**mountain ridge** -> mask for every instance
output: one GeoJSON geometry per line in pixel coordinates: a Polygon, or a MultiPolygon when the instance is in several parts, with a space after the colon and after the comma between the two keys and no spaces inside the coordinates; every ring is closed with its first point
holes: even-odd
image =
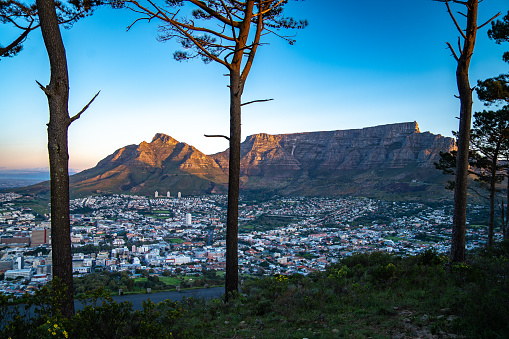
{"type": "MultiPolygon", "coordinates": [[[[438,161],[440,152],[455,149],[454,139],[426,132],[421,133],[416,121],[355,129],[279,134],[260,133],[247,136],[241,146],[241,189],[245,192],[310,195],[381,195],[387,197],[396,194],[437,194],[442,189],[443,175],[433,167],[433,163],[438,161]]],[[[94,167],[71,176],[71,195],[76,196],[101,193],[116,193],[152,195],[156,192],[181,192],[186,195],[193,194],[222,193],[227,192],[229,150],[210,155],[206,155],[194,147],[163,133],[157,133],[149,144],[145,141],[120,148],[102,160],[94,167]]]]}

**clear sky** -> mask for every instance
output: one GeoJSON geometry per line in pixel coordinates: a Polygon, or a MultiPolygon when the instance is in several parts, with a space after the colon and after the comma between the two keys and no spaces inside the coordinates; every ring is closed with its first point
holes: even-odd
{"type": "MultiPolygon", "coordinates": [[[[275,101],[245,106],[243,110],[243,137],[262,132],[273,134],[358,128],[417,120],[421,130],[448,136],[458,128],[459,102],[456,98],[455,61],[446,47],[446,40],[456,46],[458,34],[444,4],[428,0],[367,0],[361,1],[308,0],[290,3],[288,15],[309,20],[309,27],[298,32],[297,43],[291,47],[281,39],[269,38],[270,44],[259,49],[244,92],[243,101],[271,98],[275,101]]],[[[204,134],[229,134],[229,97],[225,67],[214,63],[206,65],[198,60],[179,63],[171,57],[178,47],[174,42],[162,43],[157,41],[157,23],[139,22],[128,33],[125,28],[136,18],[133,13],[103,8],[63,32],[68,59],[70,80],[70,115],[74,115],[101,89],[101,94],[81,118],[71,125],[69,132],[70,168],[76,170],[88,169],[120,147],[151,140],[156,133],[161,132],[192,145],[208,155],[228,148],[227,140],[220,138],[204,138],[204,134]]],[[[0,168],[19,169],[48,167],[46,124],[49,118],[46,97],[36,84],[35,79],[45,85],[49,82],[49,64],[40,31],[30,33],[23,50],[17,57],[0,60],[0,168]]],[[[479,32],[470,72],[471,83],[509,71],[509,66],[502,61],[502,54],[509,46],[497,45],[487,38],[487,26],[479,32]]],[[[479,7],[479,25],[501,10],[504,16],[509,9],[509,0],[485,0],[479,7]]],[[[0,40],[5,44],[16,32],[0,24],[0,40]]],[[[485,109],[477,99],[474,110],[485,109]]]]}

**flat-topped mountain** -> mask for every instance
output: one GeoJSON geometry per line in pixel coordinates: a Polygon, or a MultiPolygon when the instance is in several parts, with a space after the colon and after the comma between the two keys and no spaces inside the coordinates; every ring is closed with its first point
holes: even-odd
{"type": "MultiPolygon", "coordinates": [[[[371,195],[369,191],[380,191],[384,194],[420,192],[428,191],[433,183],[444,180],[442,174],[434,168],[434,162],[438,162],[440,151],[452,151],[456,146],[453,138],[433,134],[429,132],[421,133],[416,122],[409,122],[357,129],[287,134],[279,135],[257,134],[247,137],[241,146],[241,179],[246,189],[265,189],[270,188],[274,191],[286,194],[352,194],[371,195]]],[[[228,150],[212,156],[223,169],[228,169],[228,150]]],[[[438,187],[442,189],[441,183],[438,187]]]]}
{"type": "MultiPolygon", "coordinates": [[[[449,151],[455,149],[455,139],[427,132],[421,133],[416,122],[409,122],[357,129],[272,135],[262,133],[248,136],[241,146],[241,188],[245,192],[310,195],[358,195],[396,198],[401,195],[432,198],[444,195],[443,182],[447,179],[432,165],[439,160],[439,151],[449,151]]],[[[206,155],[192,146],[179,142],[166,134],[158,133],[150,143],[143,142],[138,145],[125,146],[99,162],[95,167],[71,176],[71,194],[75,196],[97,193],[120,193],[153,195],[155,191],[189,194],[225,193],[227,189],[229,150],[212,155],[206,155]]]]}

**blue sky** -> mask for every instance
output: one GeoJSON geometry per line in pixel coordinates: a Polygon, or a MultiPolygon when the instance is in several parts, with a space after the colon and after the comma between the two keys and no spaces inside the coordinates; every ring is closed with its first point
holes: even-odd
{"type": "MultiPolygon", "coordinates": [[[[459,101],[456,97],[455,62],[446,46],[446,40],[456,45],[458,34],[443,4],[429,0],[349,1],[306,0],[289,4],[288,15],[309,20],[309,27],[298,32],[296,45],[291,46],[278,38],[268,38],[269,44],[259,49],[244,92],[243,101],[271,98],[275,101],[245,106],[243,110],[243,137],[262,132],[273,134],[358,128],[400,122],[417,121],[421,130],[448,136],[458,127],[459,101]]],[[[74,115],[101,89],[101,94],[81,118],[71,125],[69,132],[70,169],[80,170],[92,167],[103,158],[123,146],[151,140],[156,133],[161,132],[192,145],[208,155],[228,148],[227,141],[221,138],[205,138],[203,134],[229,134],[229,100],[225,67],[213,63],[206,65],[198,60],[179,63],[172,58],[173,52],[179,47],[173,42],[161,43],[157,41],[157,23],[139,22],[127,33],[126,28],[136,17],[130,12],[103,8],[63,32],[69,65],[70,87],[70,114],[74,115]]],[[[35,82],[49,83],[49,63],[40,32],[35,30],[29,37],[22,52],[17,57],[0,60],[0,168],[43,168],[48,166],[46,124],[48,120],[47,99],[35,82]]],[[[480,31],[470,70],[471,83],[508,71],[509,66],[501,60],[502,52],[509,49],[508,45],[497,45],[486,37],[487,27],[480,31]]],[[[508,0],[486,0],[480,4],[479,24],[500,11],[505,14],[509,8],[508,0]]],[[[0,24],[1,41],[5,44],[16,32],[0,24]]],[[[476,100],[474,110],[483,110],[484,106],[476,100]]]]}

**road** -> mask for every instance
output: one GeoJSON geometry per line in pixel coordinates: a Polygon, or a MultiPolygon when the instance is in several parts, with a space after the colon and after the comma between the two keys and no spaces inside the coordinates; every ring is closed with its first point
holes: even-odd
{"type": "MultiPolygon", "coordinates": [[[[136,294],[117,296],[113,296],[113,300],[119,303],[125,301],[132,302],[134,311],[142,309],[142,302],[150,299],[153,303],[158,303],[167,299],[171,299],[173,301],[180,301],[189,297],[207,299],[212,299],[221,298],[224,293],[224,287],[214,287],[210,288],[206,288],[177,291],[162,292],[145,294],[136,294]]],[[[79,301],[75,301],[76,311],[83,307],[79,301]]]]}
{"type": "MultiPolygon", "coordinates": [[[[140,294],[134,294],[118,296],[114,296],[112,297],[115,302],[120,303],[126,301],[132,302],[133,310],[142,310],[142,302],[150,299],[153,303],[158,303],[167,299],[174,301],[180,301],[191,297],[195,298],[212,299],[221,298],[224,293],[224,287],[215,287],[211,288],[191,289],[187,290],[140,294]]],[[[14,312],[14,314],[9,312],[4,313],[4,318],[0,319],[0,328],[6,325],[9,320],[17,313],[23,315],[34,316],[34,307],[26,311],[23,304],[19,305],[8,306],[5,312],[9,309],[14,312]],[[14,310],[18,307],[18,311],[14,310]]],[[[83,309],[83,304],[79,301],[75,299],[75,310],[77,311],[83,309]]]]}

